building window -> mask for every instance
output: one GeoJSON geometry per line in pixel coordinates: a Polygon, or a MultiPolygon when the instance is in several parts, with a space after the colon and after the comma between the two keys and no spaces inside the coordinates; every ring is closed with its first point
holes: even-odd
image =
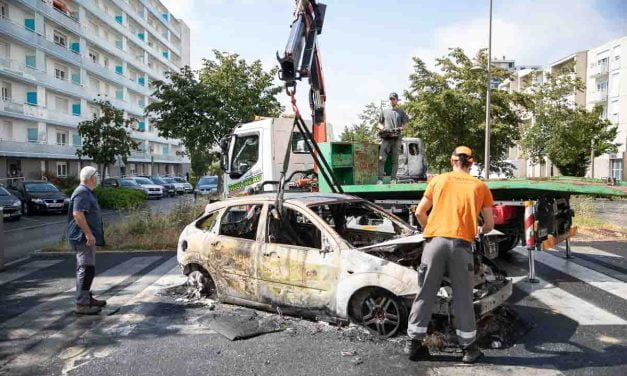
{"type": "Polygon", "coordinates": [[[0,18],[6,19],[4,18],[9,18],[9,9],[7,4],[3,2],[0,2],[0,18]]]}
{"type": "Polygon", "coordinates": [[[67,135],[66,133],[58,132],[57,134],[56,132],[56,137],[57,145],[61,146],[65,146],[67,143],[67,135]]]}
{"type": "Polygon", "coordinates": [[[13,123],[10,121],[3,121],[2,128],[2,133],[0,133],[0,139],[9,140],[13,140],[13,123]]]}
{"type": "Polygon", "coordinates": [[[10,101],[11,99],[11,84],[7,82],[1,82],[1,99],[4,101],[10,101]]]}
{"type": "Polygon", "coordinates": [[[623,169],[623,160],[621,159],[611,159],[610,162],[610,171],[611,177],[620,180],[622,179],[623,169]]]}
{"type": "Polygon", "coordinates": [[[67,48],[67,36],[55,30],[54,31],[54,43],[56,43],[56,44],[67,48]]]}
{"type": "Polygon", "coordinates": [[[31,55],[29,56],[25,56],[25,65],[26,67],[35,69],[36,67],[36,57],[31,55]]]}
{"type": "Polygon", "coordinates": [[[57,176],[60,177],[67,177],[67,163],[65,162],[58,162],[56,163],[57,167],[57,176]]]}
{"type": "Polygon", "coordinates": [[[89,55],[89,59],[94,63],[97,63],[98,61],[98,54],[95,52],[90,50],[88,54],[89,55]]]}
{"type": "Polygon", "coordinates": [[[59,65],[55,64],[55,78],[66,81],[67,72],[66,74],[67,69],[66,67],[59,65]]]}
{"type": "Polygon", "coordinates": [[[55,107],[57,111],[66,114],[68,113],[68,108],[69,102],[66,98],[56,97],[55,100],[55,107]]]}
{"type": "Polygon", "coordinates": [[[38,143],[38,128],[27,128],[27,141],[30,143],[38,143]]]}
{"type": "Polygon", "coordinates": [[[35,19],[29,18],[28,19],[24,19],[24,25],[26,29],[31,31],[35,31],[35,19]]]}
{"type": "Polygon", "coordinates": [[[73,134],[72,137],[72,145],[76,147],[78,147],[82,146],[82,143],[80,135],[76,134],[73,134]]]}

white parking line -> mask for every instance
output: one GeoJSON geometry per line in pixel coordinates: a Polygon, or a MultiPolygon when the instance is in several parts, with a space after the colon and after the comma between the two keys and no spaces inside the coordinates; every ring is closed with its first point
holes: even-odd
{"type": "Polygon", "coordinates": [[[64,260],[40,260],[36,261],[30,262],[14,270],[0,272],[0,285],[23,277],[39,270],[47,268],[51,266],[59,263],[64,260]]]}
{"type": "Polygon", "coordinates": [[[575,321],[580,325],[627,325],[627,321],[572,294],[538,277],[538,283],[528,283],[525,275],[511,278],[516,287],[524,291],[530,296],[552,309],[555,312],[568,317],[575,321]]]}
{"type": "MultiPolygon", "coordinates": [[[[535,260],[550,267],[580,280],[586,283],[623,299],[627,301],[627,283],[580,265],[570,260],[544,252],[535,252],[535,260]]],[[[527,255],[527,251],[521,247],[517,247],[514,251],[523,255],[527,255]]]]}

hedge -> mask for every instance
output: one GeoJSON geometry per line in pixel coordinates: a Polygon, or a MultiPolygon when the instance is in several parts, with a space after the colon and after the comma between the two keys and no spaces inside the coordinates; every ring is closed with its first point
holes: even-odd
{"type": "Polygon", "coordinates": [[[147,196],[144,192],[134,189],[97,187],[94,191],[98,199],[99,204],[101,208],[116,209],[131,209],[140,207],[145,203],[147,196]]]}

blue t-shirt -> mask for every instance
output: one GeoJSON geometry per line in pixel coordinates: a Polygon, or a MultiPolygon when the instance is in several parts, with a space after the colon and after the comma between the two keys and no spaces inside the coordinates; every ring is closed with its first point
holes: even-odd
{"type": "Polygon", "coordinates": [[[68,216],[68,238],[70,243],[74,245],[86,242],[86,237],[84,233],[73,218],[73,212],[78,211],[83,212],[90,229],[96,240],[96,245],[101,246],[105,245],[103,225],[100,208],[95,194],[86,186],[82,184],[76,188],[71,197],[68,216]]]}

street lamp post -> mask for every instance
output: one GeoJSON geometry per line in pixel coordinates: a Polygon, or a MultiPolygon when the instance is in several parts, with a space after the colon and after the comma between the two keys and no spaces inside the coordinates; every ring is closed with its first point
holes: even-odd
{"type": "Polygon", "coordinates": [[[491,94],[491,56],[492,34],[492,0],[490,0],[489,27],[488,59],[487,62],[487,86],[486,101],[485,140],[484,163],[485,168],[484,171],[485,176],[485,180],[489,180],[490,156],[490,116],[491,94]]]}

